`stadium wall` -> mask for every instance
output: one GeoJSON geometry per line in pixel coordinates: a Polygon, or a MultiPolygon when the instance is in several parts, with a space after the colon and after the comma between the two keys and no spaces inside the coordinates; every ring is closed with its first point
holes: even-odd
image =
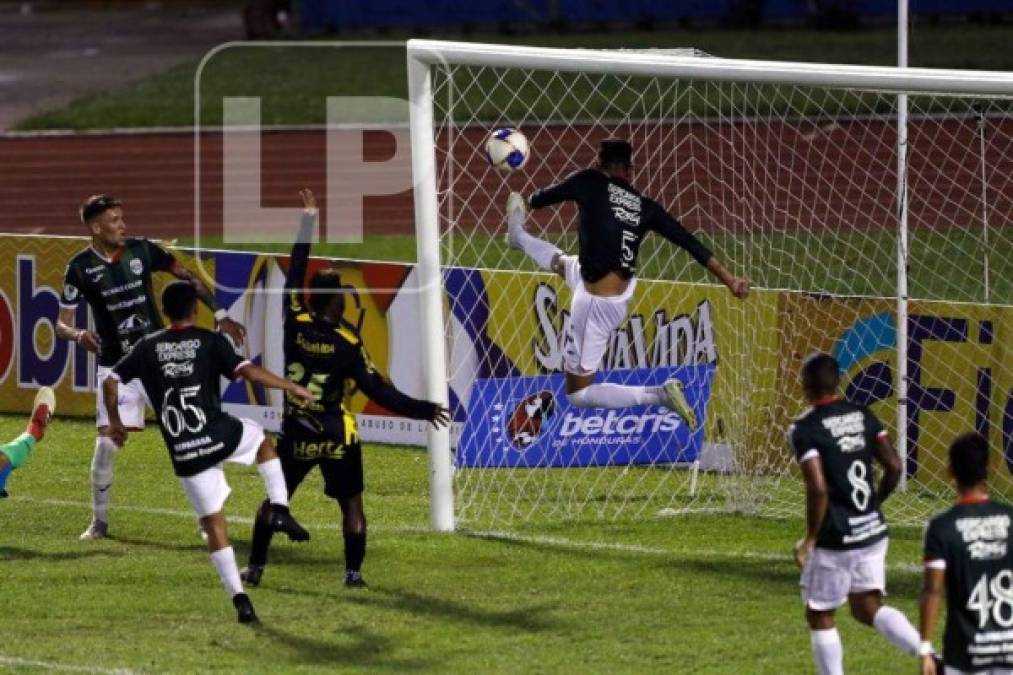
{"type": "MultiPolygon", "coordinates": [[[[678,293],[671,293],[671,282],[641,281],[625,327],[615,333],[605,359],[608,370],[715,366],[704,428],[705,454],[738,439],[752,450],[744,460],[782,469],[789,461],[782,436],[790,417],[804,407],[790,364],[811,350],[833,352],[846,372],[846,394],[872,407],[882,420],[896,420],[893,367],[896,345],[893,300],[760,290],[750,299],[748,315],[718,286],[677,283],[678,293]],[[745,435],[732,429],[745,425],[745,435]]],[[[1013,343],[1001,337],[1013,333],[1013,308],[1006,306],[912,301],[909,323],[908,366],[912,412],[907,430],[912,461],[908,472],[924,481],[943,478],[944,441],[969,428],[1000,436],[990,440],[1003,454],[1005,470],[1013,471],[1013,343]]],[[[479,380],[498,377],[536,378],[559,370],[566,306],[563,283],[551,275],[449,267],[443,275],[450,324],[451,402],[460,435],[470,394],[479,380]]],[[[0,412],[26,412],[32,403],[31,390],[42,384],[56,387],[63,413],[90,417],[94,411],[94,357],[79,346],[55,339],[59,291],[66,262],[87,240],[73,237],[1,236],[0,241],[0,412]]],[[[359,326],[374,363],[402,390],[419,397],[423,390],[417,334],[419,318],[413,265],[316,259],[310,269],[335,264],[349,289],[346,319],[359,326]]],[[[174,250],[184,264],[202,271],[216,289],[217,302],[250,330],[246,354],[261,365],[282,373],[281,294],[287,257],[252,253],[174,250]]],[[[362,438],[369,441],[424,444],[425,425],[393,416],[356,393],[349,406],[359,416],[362,438]]],[[[222,397],[232,409],[276,429],[280,421],[280,396],[242,382],[228,384],[222,397]]],[[[210,327],[213,318],[201,307],[199,323],[210,327]]],[[[76,322],[83,325],[88,315],[82,304],[76,322]]],[[[156,294],[167,280],[165,275],[156,275],[156,294]]]]}

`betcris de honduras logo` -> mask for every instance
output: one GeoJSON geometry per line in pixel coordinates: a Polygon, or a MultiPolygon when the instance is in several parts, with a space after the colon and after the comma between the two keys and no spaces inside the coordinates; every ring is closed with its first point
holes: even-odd
{"type": "Polygon", "coordinates": [[[595,381],[638,386],[659,386],[672,376],[682,381],[686,397],[701,422],[696,432],[690,432],[676,413],[662,406],[641,406],[618,409],[582,409],[571,406],[566,398],[564,376],[560,374],[525,377],[479,379],[473,387],[468,405],[468,415],[456,456],[458,468],[559,467],[692,463],[699,456],[715,367],[711,364],[675,367],[609,371],[598,375],[595,381]]]}

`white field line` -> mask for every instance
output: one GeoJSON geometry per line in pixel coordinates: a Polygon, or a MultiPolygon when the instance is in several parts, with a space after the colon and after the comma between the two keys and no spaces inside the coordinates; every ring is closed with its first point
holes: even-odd
{"type": "Polygon", "coordinates": [[[126,669],[112,669],[90,666],[75,665],[5,656],[0,654],[0,668],[20,669],[25,668],[35,668],[52,671],[65,672],[95,673],[105,675],[131,675],[134,671],[126,669]]]}
{"type": "MultiPolygon", "coordinates": [[[[669,549],[633,544],[574,540],[561,537],[519,534],[501,531],[488,531],[462,529],[457,533],[464,536],[542,545],[579,550],[603,550],[654,556],[681,556],[723,559],[738,559],[742,558],[775,562],[792,562],[792,556],[787,553],[783,554],[752,551],[729,551],[717,549],[669,549]]],[[[189,511],[175,509],[114,504],[110,510],[158,515],[185,519],[193,521],[196,517],[189,511]]],[[[18,500],[56,506],[66,506],[91,510],[91,503],[77,501],[19,496],[18,500]]],[[[419,527],[378,528],[371,525],[370,531],[391,534],[430,534],[431,530],[419,527]]],[[[903,562],[887,564],[889,570],[906,573],[922,573],[921,565],[903,562]]],[[[340,531],[342,526],[338,523],[303,523],[307,529],[340,531]]],[[[251,525],[255,522],[251,517],[229,515],[228,522],[251,525]]]]}

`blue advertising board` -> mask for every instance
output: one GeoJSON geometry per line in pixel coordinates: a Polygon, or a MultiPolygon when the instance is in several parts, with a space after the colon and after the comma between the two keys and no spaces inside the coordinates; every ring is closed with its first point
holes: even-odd
{"type": "Polygon", "coordinates": [[[712,364],[675,367],[611,371],[598,374],[595,381],[634,385],[658,386],[670,378],[678,378],[683,384],[686,397],[700,421],[696,432],[690,432],[677,414],[662,406],[641,406],[611,410],[597,408],[581,409],[568,404],[563,374],[481,379],[476,381],[469,398],[466,421],[456,453],[457,468],[572,467],[691,463],[699,457],[715,368],[712,364]]]}

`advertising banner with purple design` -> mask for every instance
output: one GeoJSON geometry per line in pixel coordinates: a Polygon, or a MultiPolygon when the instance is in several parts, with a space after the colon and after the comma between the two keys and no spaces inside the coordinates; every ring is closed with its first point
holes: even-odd
{"type": "Polygon", "coordinates": [[[556,467],[561,468],[596,466],[647,465],[692,463],[699,457],[715,368],[711,366],[682,366],[684,367],[613,371],[600,375],[595,381],[629,385],[661,386],[668,378],[678,378],[683,384],[684,392],[700,424],[692,433],[676,413],[662,406],[639,406],[614,410],[574,407],[566,399],[563,374],[528,377],[479,379],[471,391],[466,421],[456,455],[458,468],[556,467]]]}

